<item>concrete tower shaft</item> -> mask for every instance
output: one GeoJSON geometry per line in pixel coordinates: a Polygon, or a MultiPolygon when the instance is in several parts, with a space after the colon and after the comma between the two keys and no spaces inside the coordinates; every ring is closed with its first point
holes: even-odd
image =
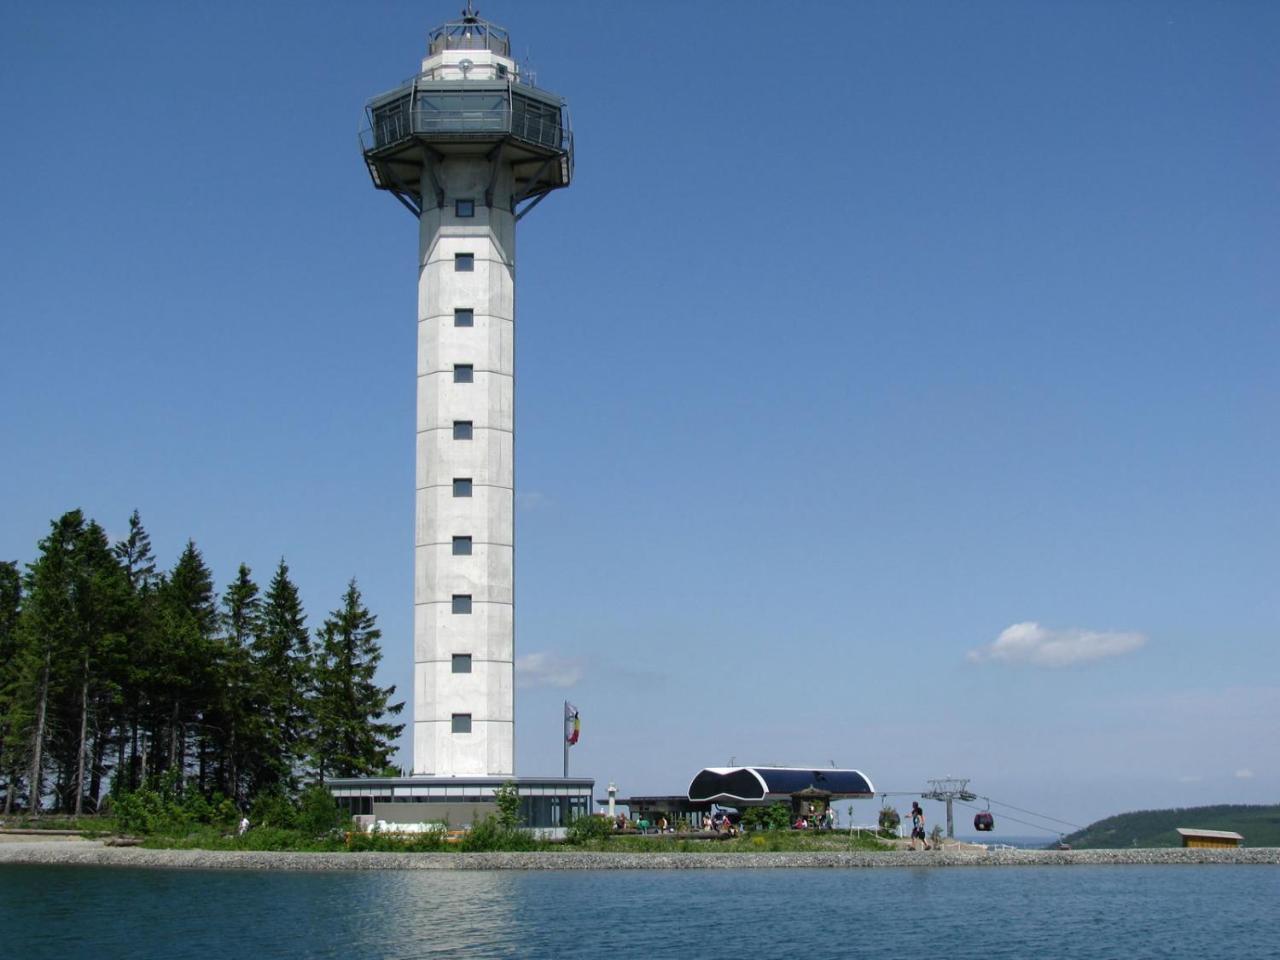
{"type": "MultiPolygon", "coordinates": [[[[446,199],[442,208],[427,190],[420,220],[420,248],[415,576],[415,694],[414,773],[425,775],[512,775],[514,758],[513,473],[514,403],[514,214],[478,201],[493,174],[485,163],[459,158],[445,160],[436,171],[446,199]],[[472,216],[458,216],[461,201],[472,216]]],[[[508,190],[513,175],[509,167],[497,171],[497,185],[508,190]]]]}
{"type": "Polygon", "coordinates": [[[419,219],[419,263],[414,607],[414,775],[437,777],[508,777],[514,775],[514,425],[515,223],[552,190],[568,185],[572,171],[572,142],[562,99],[527,83],[510,57],[506,31],[479,19],[469,8],[462,19],[432,30],[419,75],[369,103],[363,153],[376,187],[390,192],[419,219]]]}

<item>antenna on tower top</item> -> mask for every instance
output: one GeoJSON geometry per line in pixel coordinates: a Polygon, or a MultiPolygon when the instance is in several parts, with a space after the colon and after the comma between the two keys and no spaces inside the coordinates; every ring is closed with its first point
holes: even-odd
{"type": "Polygon", "coordinates": [[[478,14],[479,12],[473,9],[473,0],[467,0],[467,7],[462,11],[464,22],[478,22],[478,14]]]}

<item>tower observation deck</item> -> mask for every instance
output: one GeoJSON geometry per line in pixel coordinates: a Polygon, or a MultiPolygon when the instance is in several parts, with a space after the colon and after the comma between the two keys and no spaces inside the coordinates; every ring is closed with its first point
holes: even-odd
{"type": "Polygon", "coordinates": [[[414,608],[414,682],[413,773],[415,777],[511,777],[514,772],[514,584],[513,527],[515,223],[550,192],[569,185],[573,170],[573,144],[564,100],[528,82],[511,56],[507,31],[480,18],[469,3],[461,18],[431,30],[420,72],[395,89],[368,101],[362,151],[375,187],[392,193],[419,221],[414,608]]]}
{"type": "Polygon", "coordinates": [[[506,30],[480,19],[469,7],[461,20],[444,24],[428,33],[428,53],[418,74],[391,91],[371,99],[367,107],[367,124],[361,135],[364,156],[375,187],[390,191],[417,216],[428,206],[443,206],[445,189],[440,167],[448,159],[482,160],[492,174],[482,188],[486,206],[501,205],[519,217],[553,189],[570,185],[573,167],[573,140],[564,99],[529,82],[512,59],[506,30]],[[510,183],[503,182],[499,172],[509,172],[510,183]]]}

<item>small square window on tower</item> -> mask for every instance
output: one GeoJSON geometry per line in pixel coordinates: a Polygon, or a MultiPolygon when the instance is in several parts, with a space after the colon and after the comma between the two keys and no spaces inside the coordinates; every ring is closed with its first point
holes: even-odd
{"type": "Polygon", "coordinates": [[[452,484],[454,497],[472,497],[472,492],[473,483],[471,478],[454,478],[452,484]]]}
{"type": "Polygon", "coordinates": [[[472,548],[473,542],[471,536],[454,536],[452,539],[452,555],[459,556],[468,556],[472,555],[472,548]]]}
{"type": "Polygon", "coordinates": [[[469,440],[473,439],[473,421],[453,421],[452,434],[454,440],[469,440]]]}
{"type": "Polygon", "coordinates": [[[454,312],[454,327],[474,327],[474,311],[470,308],[456,308],[454,312]]]}
{"type": "Polygon", "coordinates": [[[473,383],[474,379],[474,366],[471,364],[455,364],[453,370],[453,382],[458,383],[473,383]]]}
{"type": "Polygon", "coordinates": [[[454,733],[468,734],[472,732],[472,714],[452,714],[451,721],[452,719],[451,730],[454,733]]]}
{"type": "Polygon", "coordinates": [[[452,595],[451,604],[451,609],[453,614],[472,614],[472,595],[452,595]]]}
{"type": "Polygon", "coordinates": [[[455,256],[455,272],[470,272],[474,271],[474,253],[457,253],[455,256]]]}
{"type": "Polygon", "coordinates": [[[472,658],[471,654],[452,654],[452,673],[457,674],[470,674],[472,671],[472,658]]]}
{"type": "Polygon", "coordinates": [[[470,218],[475,216],[475,204],[473,199],[455,199],[455,216],[459,218],[470,218]]]}

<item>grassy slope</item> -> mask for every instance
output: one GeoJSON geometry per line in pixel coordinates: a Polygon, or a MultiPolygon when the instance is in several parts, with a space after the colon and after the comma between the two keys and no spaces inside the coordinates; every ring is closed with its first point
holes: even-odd
{"type": "Polygon", "coordinates": [[[1129,812],[1101,820],[1065,838],[1075,848],[1172,847],[1181,846],[1181,839],[1175,831],[1179,827],[1234,831],[1244,835],[1244,846],[1259,847],[1280,846],[1280,805],[1218,805],[1210,806],[1129,812]]]}

